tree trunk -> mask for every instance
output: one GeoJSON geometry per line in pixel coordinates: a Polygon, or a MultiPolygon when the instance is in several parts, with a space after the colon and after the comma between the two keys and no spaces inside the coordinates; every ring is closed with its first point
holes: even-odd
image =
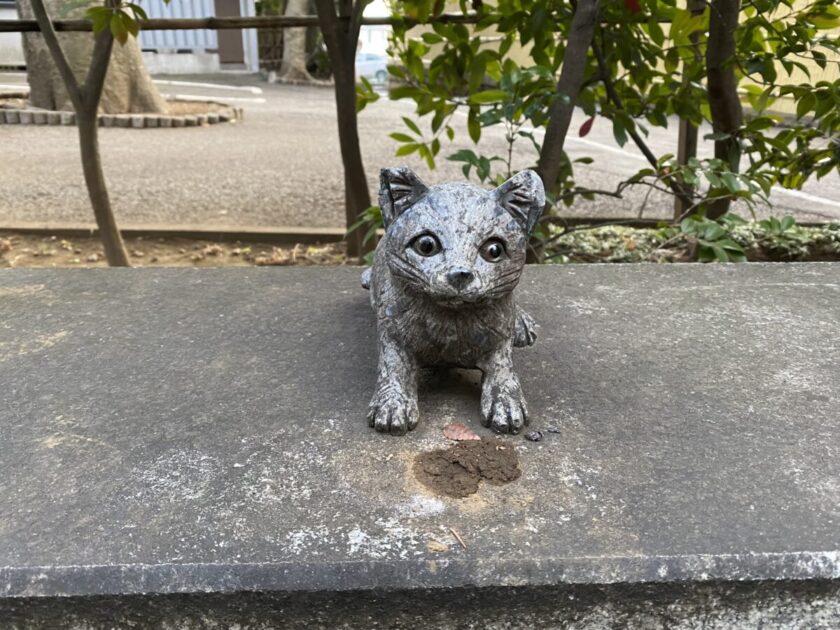
{"type": "MultiPolygon", "coordinates": [[[[344,170],[346,223],[348,227],[354,224],[371,205],[371,200],[360,148],[357,122],[355,80],[354,72],[351,68],[349,78],[345,69],[340,76],[335,71],[336,67],[333,63],[335,82],[335,93],[340,145],[344,170]]],[[[348,237],[348,256],[362,256],[373,248],[376,242],[363,243],[364,230],[356,229],[348,237]]]]}
{"type": "MultiPolygon", "coordinates": [[[[549,121],[543,141],[536,170],[542,181],[546,192],[550,194],[554,190],[560,171],[564,143],[571,121],[577,99],[584,81],[588,53],[597,23],[599,0],[578,0],[575,9],[571,24],[562,66],[556,89],[556,97],[549,110],[549,121]]],[[[537,237],[531,237],[525,262],[532,263],[542,262],[544,245],[537,237]]],[[[549,207],[547,203],[546,213],[549,207]]]]}
{"type": "Polygon", "coordinates": [[[549,111],[549,121],[538,161],[537,172],[540,176],[547,192],[553,190],[560,172],[560,166],[565,138],[569,128],[577,99],[583,84],[587,61],[587,57],[597,22],[599,0],[578,0],[572,20],[561,71],[557,84],[556,97],[549,111]]]}
{"type": "MultiPolygon", "coordinates": [[[[307,28],[286,28],[283,34],[283,55],[279,78],[281,81],[292,82],[309,82],[313,80],[306,67],[306,44],[307,28]]],[[[297,17],[307,15],[309,11],[309,0],[288,0],[285,10],[284,15],[288,17],[297,17]]]]}
{"type": "Polygon", "coordinates": [[[103,247],[106,259],[109,265],[126,267],[130,265],[126,251],[111,205],[102,167],[98,143],[98,123],[95,109],[91,108],[88,112],[77,112],[77,120],[83,172],[103,247]]]}
{"type": "MultiPolygon", "coordinates": [[[[130,37],[126,44],[114,46],[99,109],[103,113],[113,114],[126,113],[166,113],[166,103],[160,95],[145,67],[139,46],[135,38],[130,37]]],[[[33,106],[53,110],[73,110],[69,95],[40,33],[24,33],[23,37],[24,51],[27,67],[27,77],[30,87],[30,101],[33,106]]],[[[89,33],[77,33],[59,33],[58,38],[78,82],[83,82],[91,62],[95,38],[89,33]]],[[[47,10],[51,17],[61,15],[67,19],[83,17],[85,7],[75,9],[65,16],[62,12],[66,0],[43,0],[47,10]]],[[[22,19],[35,19],[30,0],[18,0],[18,11],[22,19]]]]}
{"type": "MultiPolygon", "coordinates": [[[[740,128],[743,120],[742,108],[737,92],[737,81],[734,70],[735,46],[734,33],[737,27],[740,8],[740,0],[711,0],[710,7],[709,33],[706,53],[707,75],[707,84],[713,129],[715,133],[735,134],[740,128]]],[[[715,157],[724,161],[734,173],[739,171],[741,151],[737,137],[731,137],[715,141],[715,157]]],[[[707,213],[708,218],[718,218],[727,212],[731,203],[731,199],[721,199],[712,203],[707,213]]]]}
{"type": "MultiPolygon", "coordinates": [[[[348,11],[349,1],[343,0],[342,4],[349,20],[340,20],[336,13],[334,0],[315,0],[320,25],[332,68],[335,85],[335,93],[340,147],[344,171],[346,223],[348,227],[354,224],[371,205],[371,201],[360,148],[357,122],[355,80],[355,58],[362,11],[367,2],[359,0],[352,6],[352,12],[348,11]]],[[[348,235],[347,252],[349,257],[360,257],[372,249],[374,242],[364,244],[362,231],[358,229],[348,235]]]]}
{"type": "Polygon", "coordinates": [[[63,84],[75,113],[79,135],[83,172],[105,252],[110,266],[131,266],[112,210],[102,169],[98,141],[98,124],[97,113],[111,59],[114,39],[109,28],[95,35],[89,66],[84,74],[83,82],[77,78],[54,29],[43,0],[31,0],[33,13],[42,35],[44,45],[63,84]]]}
{"type": "MultiPolygon", "coordinates": [[[[678,134],[677,163],[683,165],[687,164],[689,160],[697,156],[698,136],[698,128],[685,118],[679,118],[678,134]]],[[[695,191],[694,187],[681,180],[678,184],[681,194],[675,195],[674,206],[674,220],[679,221],[689,210],[693,206],[692,199],[695,191]]],[[[699,66],[702,62],[702,55],[699,44],[701,34],[696,30],[690,36],[694,61],[699,66]]],[[[701,16],[706,7],[706,0],[687,0],[687,6],[693,16],[701,16]]],[[[683,68],[684,72],[682,81],[683,85],[687,84],[689,79],[688,75],[690,69],[689,62],[683,62],[683,68]]]]}

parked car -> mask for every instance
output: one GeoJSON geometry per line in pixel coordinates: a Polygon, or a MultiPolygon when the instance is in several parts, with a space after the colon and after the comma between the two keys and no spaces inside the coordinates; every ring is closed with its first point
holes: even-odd
{"type": "Polygon", "coordinates": [[[384,84],[388,76],[387,67],[389,60],[388,56],[380,53],[371,53],[359,52],[356,56],[355,67],[356,65],[356,73],[358,77],[364,77],[377,83],[384,84]]]}

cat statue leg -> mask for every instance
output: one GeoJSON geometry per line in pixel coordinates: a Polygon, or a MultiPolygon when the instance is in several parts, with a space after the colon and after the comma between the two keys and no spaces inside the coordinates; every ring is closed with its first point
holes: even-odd
{"type": "Polygon", "coordinates": [[[483,371],[481,399],[480,403],[482,424],[498,433],[518,433],[528,422],[528,414],[525,400],[518,377],[514,371],[512,361],[512,343],[506,343],[477,366],[483,371]]]}
{"type": "Polygon", "coordinates": [[[380,335],[377,385],[369,407],[368,424],[379,432],[395,435],[402,435],[416,427],[419,417],[417,393],[418,366],[415,359],[402,347],[388,335],[380,335]]]}
{"type": "Polygon", "coordinates": [[[531,316],[517,305],[514,330],[514,338],[513,343],[514,347],[525,347],[532,346],[535,342],[537,338],[536,329],[536,324],[531,316]]]}

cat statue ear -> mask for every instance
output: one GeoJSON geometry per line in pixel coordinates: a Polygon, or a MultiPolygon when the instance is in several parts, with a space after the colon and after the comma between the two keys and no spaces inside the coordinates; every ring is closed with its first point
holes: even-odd
{"type": "Polygon", "coordinates": [[[532,170],[522,170],[502,184],[494,191],[499,203],[503,207],[520,223],[527,234],[531,233],[541,214],[545,205],[545,193],[542,181],[538,175],[532,170]]]}
{"type": "Polygon", "coordinates": [[[393,168],[385,168],[380,171],[379,205],[381,209],[383,221],[386,228],[398,217],[428,191],[427,187],[412,170],[406,167],[397,167],[393,168]]]}

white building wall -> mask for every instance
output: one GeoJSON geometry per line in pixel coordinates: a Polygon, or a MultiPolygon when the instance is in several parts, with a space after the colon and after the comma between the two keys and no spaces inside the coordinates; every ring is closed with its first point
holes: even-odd
{"type": "MultiPolygon", "coordinates": [[[[244,29],[241,31],[243,40],[244,59],[246,68],[248,72],[258,73],[260,69],[258,48],[257,29],[244,29]]],[[[244,17],[256,16],[255,0],[240,0],[240,14],[244,17]]]]}
{"type": "MultiPolygon", "coordinates": [[[[209,73],[219,71],[217,32],[210,30],[180,31],[140,31],[139,41],[146,63],[151,73],[209,73]]],[[[151,18],[194,18],[211,17],[215,14],[213,0],[174,0],[167,5],[163,0],[146,0],[141,4],[151,18]]],[[[20,33],[0,33],[0,66],[24,66],[24,59],[20,33]]],[[[257,34],[255,29],[242,30],[245,64],[248,71],[256,73],[259,69],[257,34]]],[[[19,19],[14,5],[0,2],[0,19],[19,19]]],[[[246,16],[255,16],[255,0],[240,0],[241,15],[246,16]]]]}
{"type": "MultiPolygon", "coordinates": [[[[388,41],[392,32],[392,26],[363,26],[360,31],[359,42],[359,51],[368,53],[385,54],[388,47],[388,41]]],[[[391,14],[391,10],[384,0],[374,0],[365,8],[364,17],[389,17],[391,14]]]]}
{"type": "MultiPolygon", "coordinates": [[[[219,71],[217,32],[212,30],[178,31],[140,31],[140,44],[144,54],[144,59],[151,73],[207,73],[219,71]]],[[[150,18],[202,18],[215,16],[214,0],[175,0],[167,4],[162,0],[146,0],[142,5],[150,18]]],[[[252,29],[242,30],[245,65],[248,71],[259,72],[259,65],[256,30],[252,29]]],[[[243,16],[255,16],[255,0],[240,0],[240,11],[243,16]]]]}
{"type": "MultiPolygon", "coordinates": [[[[0,33],[0,66],[24,66],[24,60],[21,34],[17,33],[0,33]]],[[[19,19],[14,5],[0,4],[0,19],[9,20],[19,19]]]]}
{"type": "MultiPolygon", "coordinates": [[[[209,30],[171,31],[141,31],[139,37],[142,50],[156,50],[162,52],[174,52],[187,49],[198,52],[203,52],[207,50],[216,50],[218,46],[216,32],[209,30]]],[[[214,15],[214,5],[213,0],[175,0],[167,5],[163,0],[148,0],[141,4],[150,18],[197,18],[210,17],[214,15]]]]}

